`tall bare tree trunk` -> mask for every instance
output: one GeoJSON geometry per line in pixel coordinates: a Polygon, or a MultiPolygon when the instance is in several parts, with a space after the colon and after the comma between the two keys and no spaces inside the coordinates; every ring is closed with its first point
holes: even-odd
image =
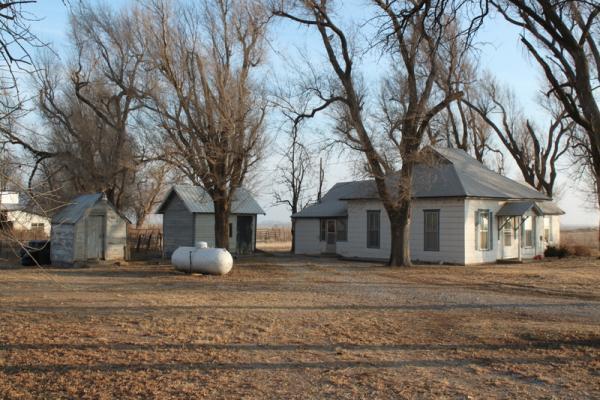
{"type": "Polygon", "coordinates": [[[295,253],[295,234],[296,230],[295,229],[295,225],[296,223],[295,218],[292,218],[291,225],[291,238],[292,242],[291,247],[291,252],[292,254],[295,253]]]}
{"type": "Polygon", "coordinates": [[[389,261],[389,266],[403,266],[407,267],[412,266],[409,241],[410,235],[410,200],[406,201],[404,200],[400,202],[398,209],[388,213],[390,218],[391,238],[391,253],[389,261]]]}
{"type": "Polygon", "coordinates": [[[229,207],[229,203],[224,199],[218,199],[213,201],[214,207],[214,213],[215,223],[214,227],[215,241],[215,247],[220,248],[227,249],[229,246],[229,216],[230,212],[229,207]]]}

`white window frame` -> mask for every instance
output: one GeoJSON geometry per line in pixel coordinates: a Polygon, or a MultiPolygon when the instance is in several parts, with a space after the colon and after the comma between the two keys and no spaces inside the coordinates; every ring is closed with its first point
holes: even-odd
{"type": "Polygon", "coordinates": [[[544,226],[543,228],[543,232],[544,240],[548,243],[552,243],[553,241],[552,228],[552,216],[544,216],[543,219],[544,226]]]}
{"type": "Polygon", "coordinates": [[[366,210],[367,218],[367,223],[366,227],[367,239],[367,248],[373,249],[377,249],[381,248],[381,210],[366,210]],[[376,243],[371,243],[371,233],[377,233],[376,238],[376,243]],[[373,216],[372,222],[376,222],[376,229],[371,229],[370,223],[371,221],[370,216],[373,216]]]}
{"type": "Polygon", "coordinates": [[[523,238],[523,247],[527,249],[533,248],[535,244],[535,225],[533,220],[534,216],[526,216],[526,219],[522,222],[523,238]],[[528,244],[528,235],[530,238],[531,243],[528,244]],[[530,228],[528,230],[527,227],[529,224],[530,228]],[[529,231],[529,235],[528,234],[529,231]]]}
{"type": "Polygon", "coordinates": [[[426,209],[428,210],[423,210],[424,214],[424,232],[423,241],[424,251],[439,252],[441,246],[440,239],[440,209],[426,209]],[[431,217],[435,215],[436,220],[435,229],[433,230],[428,230],[428,217],[431,217]],[[431,243],[428,240],[428,234],[436,234],[435,242],[431,243]]]}
{"type": "Polygon", "coordinates": [[[483,251],[488,251],[493,250],[493,233],[492,214],[491,210],[487,209],[481,209],[476,211],[475,231],[476,237],[476,250],[483,251]],[[485,246],[482,246],[481,239],[481,235],[483,231],[487,231],[487,238],[485,246]],[[487,216],[487,229],[482,231],[482,226],[483,216],[487,216]]]}

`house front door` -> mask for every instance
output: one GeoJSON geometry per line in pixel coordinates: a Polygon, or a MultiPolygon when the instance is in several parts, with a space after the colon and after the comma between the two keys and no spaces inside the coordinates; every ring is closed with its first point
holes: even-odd
{"type": "Polygon", "coordinates": [[[336,252],[336,221],[334,220],[327,220],[327,224],[326,247],[326,253],[335,254],[336,252]]]}
{"type": "Polygon", "coordinates": [[[503,227],[501,232],[502,250],[502,259],[509,259],[518,258],[518,232],[514,229],[518,227],[518,220],[514,217],[510,217],[509,219],[505,219],[499,222],[503,227]]]}
{"type": "Polygon", "coordinates": [[[103,216],[91,215],[86,219],[86,259],[92,259],[99,260],[104,258],[104,218],[103,216]]]}

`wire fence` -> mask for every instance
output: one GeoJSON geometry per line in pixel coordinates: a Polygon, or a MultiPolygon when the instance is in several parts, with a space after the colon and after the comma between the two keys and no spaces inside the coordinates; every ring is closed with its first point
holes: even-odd
{"type": "Polygon", "coordinates": [[[291,242],[291,228],[273,227],[268,228],[258,228],[256,234],[256,241],[260,243],[271,242],[291,242]]]}
{"type": "Polygon", "coordinates": [[[144,260],[162,257],[163,241],[163,236],[161,228],[139,228],[129,227],[127,234],[127,259],[132,260],[144,260]]]}

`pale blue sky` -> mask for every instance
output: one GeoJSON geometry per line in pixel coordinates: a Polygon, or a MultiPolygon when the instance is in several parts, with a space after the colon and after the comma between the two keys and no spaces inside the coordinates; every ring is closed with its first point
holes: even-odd
{"type": "MultiPolygon", "coordinates": [[[[535,64],[531,61],[518,41],[518,30],[498,18],[489,21],[478,37],[481,43],[480,66],[492,72],[500,82],[509,84],[525,107],[528,116],[543,125],[542,115],[536,105],[535,96],[544,81],[535,64]]],[[[67,17],[67,10],[61,0],[42,0],[28,8],[40,21],[32,22],[33,29],[42,40],[49,43],[61,53],[65,48],[68,36],[67,17]]],[[[565,172],[560,175],[558,185],[563,188],[563,196],[557,202],[568,213],[561,218],[564,225],[597,225],[598,213],[589,208],[576,182],[565,172]]],[[[280,73],[281,57],[294,54],[293,45],[305,48],[318,59],[320,48],[311,41],[311,35],[306,29],[287,24],[279,23],[272,35],[273,47],[277,52],[270,55],[275,74],[280,73]]],[[[277,158],[273,156],[266,159],[263,166],[269,177],[262,180],[259,201],[268,214],[260,220],[288,222],[289,214],[285,208],[272,206],[273,174],[276,168],[277,158]]],[[[326,187],[331,187],[335,182],[355,179],[348,159],[335,157],[329,159],[326,187]]],[[[362,17],[361,10],[365,0],[350,0],[340,14],[340,16],[358,19],[362,17]]],[[[376,67],[374,58],[363,67],[365,75],[376,76],[381,69],[376,67]]],[[[512,178],[520,178],[517,169],[513,165],[508,168],[508,175],[512,178]]],[[[108,3],[117,7],[128,2],[126,0],[112,0],[108,3]]],[[[322,125],[319,130],[325,130],[327,125],[322,125]]],[[[318,136],[313,135],[311,140],[318,140],[318,136]]]]}

